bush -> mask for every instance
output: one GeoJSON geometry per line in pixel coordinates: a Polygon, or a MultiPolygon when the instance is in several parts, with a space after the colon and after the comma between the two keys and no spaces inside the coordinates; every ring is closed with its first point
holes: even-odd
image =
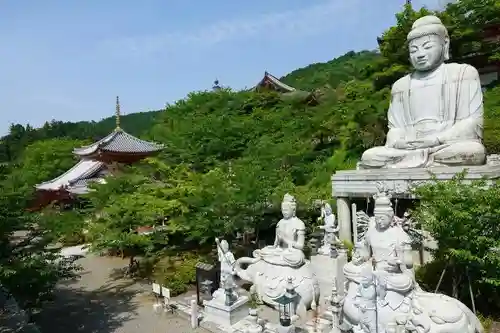
{"type": "Polygon", "coordinates": [[[196,265],[199,261],[203,261],[204,257],[197,254],[187,253],[183,253],[176,256],[169,256],[161,258],[156,264],[153,271],[153,279],[157,282],[170,289],[171,296],[173,297],[188,291],[189,287],[195,284],[196,280],[196,265]]]}
{"type": "Polygon", "coordinates": [[[417,196],[421,198],[419,206],[414,213],[415,217],[438,243],[438,248],[432,254],[435,262],[426,265],[419,270],[418,277],[425,289],[434,289],[445,266],[447,270],[439,290],[459,299],[467,305],[471,306],[469,284],[471,283],[477,309],[484,314],[494,314],[500,311],[500,239],[500,225],[498,221],[500,214],[500,187],[498,183],[488,183],[484,180],[468,183],[464,181],[465,173],[456,175],[452,181],[434,181],[416,189],[417,196]]]}

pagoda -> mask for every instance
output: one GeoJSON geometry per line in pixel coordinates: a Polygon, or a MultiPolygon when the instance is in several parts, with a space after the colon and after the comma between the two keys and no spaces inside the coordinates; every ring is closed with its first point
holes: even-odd
{"type": "Polygon", "coordinates": [[[312,92],[305,91],[297,89],[286,84],[281,81],[276,77],[266,71],[263,78],[260,81],[252,90],[255,91],[275,91],[282,94],[283,99],[299,99],[304,101],[309,104],[317,104],[317,100],[316,95],[312,92]]]}
{"type": "Polygon", "coordinates": [[[104,178],[111,173],[114,165],[118,164],[131,164],[153,155],[159,152],[163,149],[163,145],[158,144],[151,142],[142,140],[124,131],[120,126],[120,107],[119,96],[116,99],[116,128],[110,134],[98,141],[90,145],[74,149],[73,152],[80,160],[77,164],[61,175],[49,181],[44,182],[35,186],[37,195],[35,203],[32,209],[40,209],[52,202],[56,201],[60,202],[69,201],[79,194],[86,194],[89,190],[88,185],[92,183],[105,183],[104,178]]]}

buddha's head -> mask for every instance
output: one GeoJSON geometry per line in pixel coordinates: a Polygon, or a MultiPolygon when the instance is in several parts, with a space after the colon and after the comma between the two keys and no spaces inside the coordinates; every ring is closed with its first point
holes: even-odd
{"type": "Polygon", "coordinates": [[[407,37],[407,40],[409,44],[409,54],[411,63],[416,71],[425,72],[433,70],[449,59],[449,49],[450,41],[447,29],[438,17],[432,15],[428,15],[416,20],[413,24],[412,28],[407,37]]]}
{"type": "Polygon", "coordinates": [[[389,228],[394,218],[394,212],[390,198],[385,192],[381,192],[375,197],[375,201],[374,216],[377,229],[382,230],[389,228]]]}
{"type": "Polygon", "coordinates": [[[289,219],[295,216],[296,212],[296,202],[295,198],[291,195],[287,193],[284,197],[281,205],[281,209],[283,216],[285,219],[289,219]]]}

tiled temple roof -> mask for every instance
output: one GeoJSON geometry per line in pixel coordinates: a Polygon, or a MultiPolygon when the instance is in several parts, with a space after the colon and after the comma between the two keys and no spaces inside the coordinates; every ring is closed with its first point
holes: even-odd
{"type": "Polygon", "coordinates": [[[68,189],[71,193],[71,188],[77,187],[79,192],[85,187],[89,181],[94,181],[100,178],[95,176],[98,175],[104,171],[105,167],[105,163],[98,161],[84,159],[80,161],[69,170],[58,177],[52,180],[36,185],[36,190],[47,191],[56,191],[62,189],[68,189]]]}
{"type": "Polygon", "coordinates": [[[152,153],[157,152],[163,149],[163,145],[158,144],[143,140],[129,134],[119,128],[117,128],[109,135],[91,145],[79,148],[75,148],[73,152],[81,157],[95,154],[98,150],[112,152],[116,153],[137,154],[152,153]]]}
{"type": "Polygon", "coordinates": [[[286,93],[287,92],[292,92],[296,91],[296,89],[282,82],[276,77],[266,71],[264,75],[264,78],[252,89],[256,90],[263,87],[267,87],[272,86],[269,88],[273,88],[275,90],[286,93]]]}

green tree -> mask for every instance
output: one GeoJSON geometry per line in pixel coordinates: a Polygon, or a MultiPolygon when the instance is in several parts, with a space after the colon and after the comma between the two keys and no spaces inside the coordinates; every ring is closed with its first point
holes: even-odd
{"type": "MultiPolygon", "coordinates": [[[[500,298],[499,290],[500,282],[500,227],[497,220],[500,215],[500,185],[494,182],[488,186],[488,180],[475,181],[471,183],[464,182],[465,173],[457,175],[452,181],[436,181],[416,189],[416,193],[421,199],[420,204],[415,212],[415,217],[438,243],[438,249],[432,252],[435,263],[430,265],[442,269],[447,268],[447,274],[446,279],[442,286],[445,291],[467,303],[470,304],[469,282],[476,297],[476,304],[482,313],[494,313],[499,310],[500,298]]],[[[431,284],[435,283],[441,272],[431,271],[433,280],[431,284]]]]}

